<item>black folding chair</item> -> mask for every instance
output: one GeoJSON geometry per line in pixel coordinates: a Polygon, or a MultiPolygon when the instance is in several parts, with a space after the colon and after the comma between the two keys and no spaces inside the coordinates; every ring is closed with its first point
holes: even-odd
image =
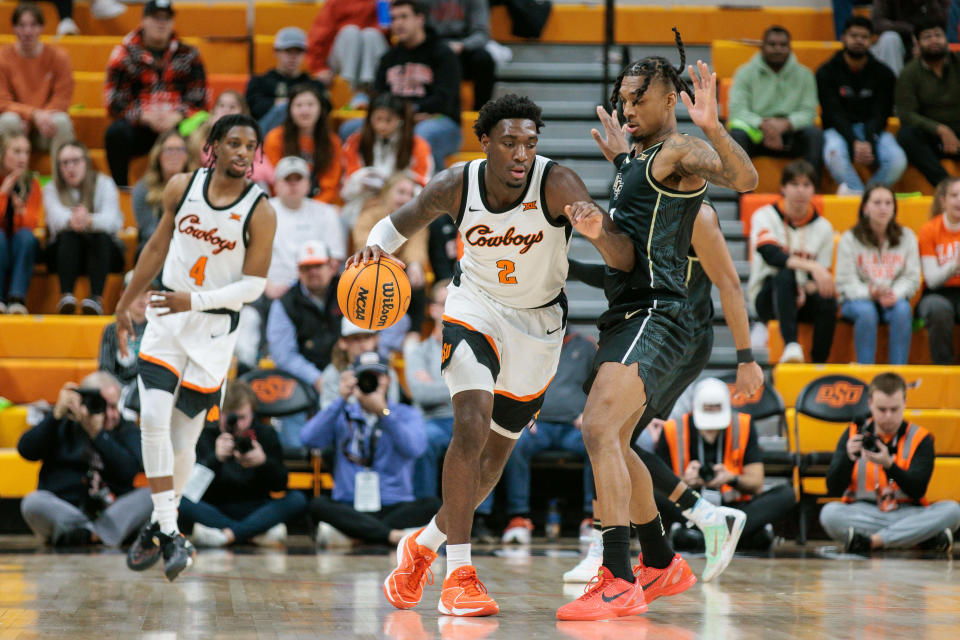
{"type": "MultiPolygon", "coordinates": [[[[731,404],[735,410],[750,415],[754,421],[775,417],[777,421],[777,433],[780,437],[785,435],[786,427],[785,406],[782,398],[772,384],[765,384],[762,389],[753,395],[748,397],[738,391],[735,386],[736,376],[735,371],[719,377],[730,388],[731,404]]],[[[763,450],[763,459],[766,475],[792,477],[795,466],[794,457],[790,451],[769,451],[763,450]]]]}

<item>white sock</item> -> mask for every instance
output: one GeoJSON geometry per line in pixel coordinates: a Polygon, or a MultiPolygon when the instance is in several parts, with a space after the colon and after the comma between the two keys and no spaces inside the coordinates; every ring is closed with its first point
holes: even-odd
{"type": "Polygon", "coordinates": [[[713,523],[716,517],[717,507],[702,497],[700,497],[692,509],[683,510],[682,515],[699,527],[702,527],[713,523]]]}
{"type": "Polygon", "coordinates": [[[152,493],[151,496],[154,506],[154,514],[162,532],[166,534],[179,533],[177,522],[177,512],[175,491],[171,490],[167,490],[156,493],[152,493]]]}
{"type": "MultiPolygon", "coordinates": [[[[446,534],[440,531],[436,523],[436,516],[434,516],[425,528],[416,538],[417,543],[430,549],[435,553],[446,540],[446,534]]],[[[469,559],[469,549],[467,558],[469,559]]]]}
{"type": "Polygon", "coordinates": [[[465,543],[467,544],[449,545],[446,546],[446,579],[457,569],[464,566],[468,566],[472,564],[471,557],[471,543],[465,543]]]}

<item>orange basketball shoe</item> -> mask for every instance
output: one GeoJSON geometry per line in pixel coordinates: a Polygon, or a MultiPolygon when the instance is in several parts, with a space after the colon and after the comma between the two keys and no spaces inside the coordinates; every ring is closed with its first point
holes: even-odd
{"type": "Polygon", "coordinates": [[[486,588],[477,576],[475,567],[467,565],[456,569],[443,583],[438,610],[441,614],[457,616],[486,616],[499,614],[499,606],[488,594],[486,588]]]}
{"type": "Polygon", "coordinates": [[[638,562],[633,568],[638,583],[642,585],[646,602],[649,603],[660,597],[676,595],[692,587],[698,580],[685,560],[677,553],[666,568],[660,569],[644,566],[641,553],[638,562]]]}
{"type": "Polygon", "coordinates": [[[601,566],[599,573],[587,586],[584,594],[577,599],[559,608],[556,615],[559,620],[605,620],[645,613],[647,609],[643,590],[638,579],[633,583],[614,577],[607,567],[601,566]]]}
{"type": "Polygon", "coordinates": [[[408,533],[399,541],[397,551],[397,566],[386,578],[383,585],[383,591],[388,601],[398,609],[408,609],[417,605],[421,601],[424,585],[428,582],[433,585],[433,576],[430,566],[437,557],[437,553],[428,548],[417,543],[416,539],[423,528],[412,533],[408,533]]]}

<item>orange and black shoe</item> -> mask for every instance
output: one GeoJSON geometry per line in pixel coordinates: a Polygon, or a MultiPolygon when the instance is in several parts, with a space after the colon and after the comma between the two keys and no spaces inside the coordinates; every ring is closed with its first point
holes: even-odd
{"type": "Polygon", "coordinates": [[[559,608],[556,615],[559,620],[607,620],[622,617],[642,614],[646,612],[647,606],[639,580],[632,583],[614,576],[607,567],[601,566],[597,576],[587,586],[584,594],[577,599],[559,608]]]}
{"type": "Polygon", "coordinates": [[[456,616],[486,616],[499,614],[499,606],[489,595],[486,588],[478,578],[475,567],[469,565],[458,568],[445,579],[442,588],[438,609],[441,614],[456,616]]]}
{"type": "Polygon", "coordinates": [[[406,534],[399,542],[397,549],[397,566],[386,578],[383,585],[384,594],[389,602],[398,609],[408,609],[417,605],[421,600],[425,583],[433,584],[433,576],[430,566],[437,557],[437,553],[417,542],[417,537],[423,528],[414,532],[406,534]]]}
{"type": "Polygon", "coordinates": [[[674,558],[666,568],[658,569],[644,565],[641,553],[638,562],[633,568],[637,581],[642,587],[647,604],[660,597],[676,595],[692,587],[698,580],[685,560],[679,554],[675,554],[674,558]]]}

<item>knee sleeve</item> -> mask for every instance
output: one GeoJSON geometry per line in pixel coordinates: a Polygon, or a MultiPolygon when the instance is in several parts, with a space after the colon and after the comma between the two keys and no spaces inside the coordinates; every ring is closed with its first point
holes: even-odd
{"type": "Polygon", "coordinates": [[[181,495],[183,488],[188,480],[196,460],[196,444],[205,422],[205,413],[198,414],[191,419],[179,410],[173,412],[171,424],[171,439],[173,454],[173,468],[174,490],[177,496],[181,495]]]}
{"type": "Polygon", "coordinates": [[[141,407],[141,444],[144,469],[148,478],[171,476],[173,474],[174,458],[173,446],[171,440],[171,417],[173,406],[173,395],[166,391],[145,388],[142,380],[138,379],[141,407]]]}

